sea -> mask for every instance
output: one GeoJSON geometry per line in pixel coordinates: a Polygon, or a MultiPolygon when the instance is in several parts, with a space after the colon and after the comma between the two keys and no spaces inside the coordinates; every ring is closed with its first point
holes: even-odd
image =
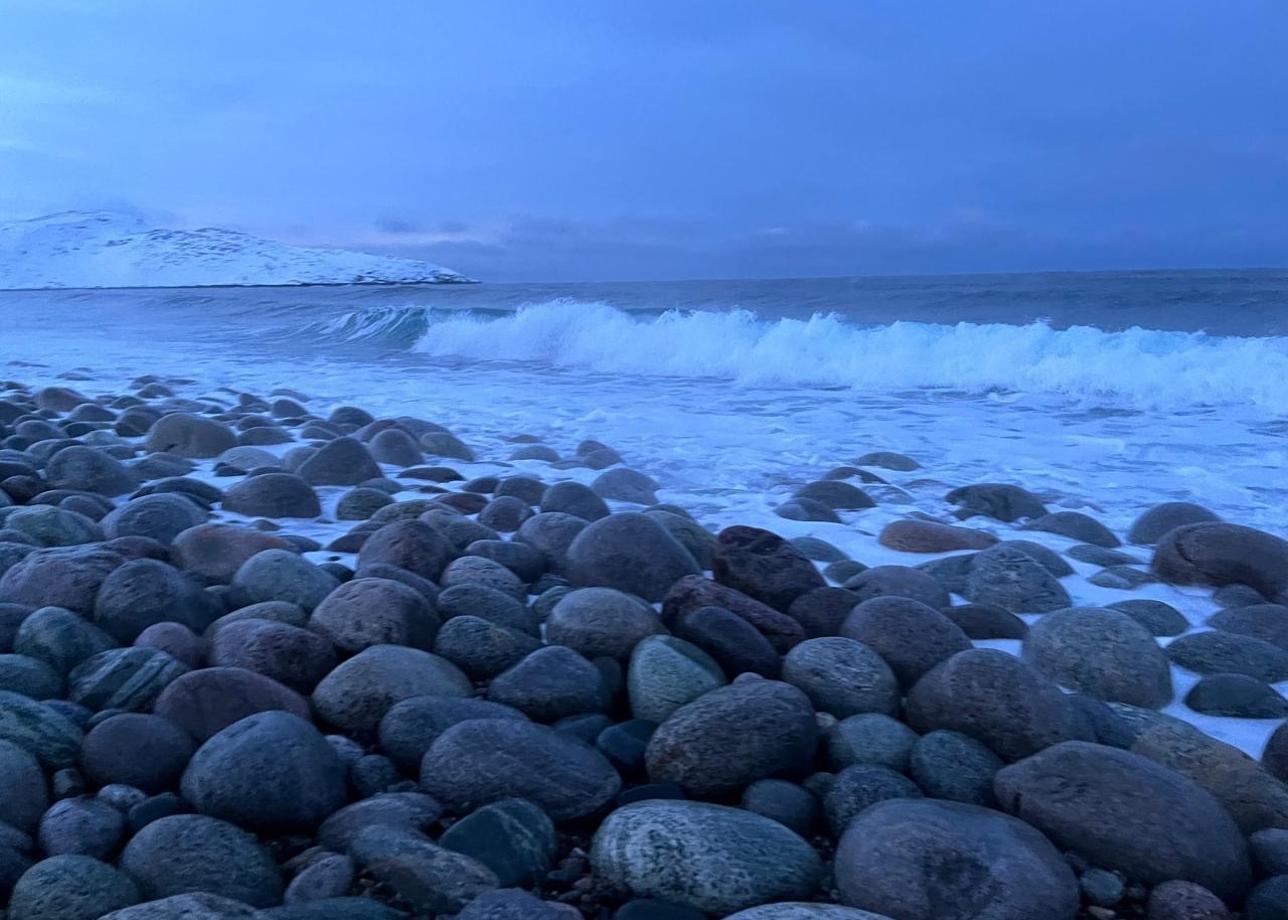
{"type": "MultiPolygon", "coordinates": [[[[661,499],[683,505],[709,527],[752,522],[790,536],[819,535],[868,564],[921,561],[879,547],[874,537],[887,520],[919,514],[945,519],[949,489],[972,482],[1014,482],[1042,494],[1052,509],[1084,510],[1122,534],[1140,512],[1164,500],[1196,501],[1230,520],[1288,535],[1288,271],[1170,271],[620,283],[57,290],[0,293],[0,377],[36,384],[71,380],[85,393],[116,392],[142,374],[172,378],[183,396],[298,390],[321,415],[340,403],[439,421],[488,458],[477,470],[494,472],[515,451],[514,436],[533,434],[567,456],[586,437],[602,441],[659,482],[661,499]],[[899,451],[918,459],[922,468],[872,488],[878,510],[847,513],[842,524],[786,521],[772,510],[803,483],[874,449],[899,451]]],[[[1077,604],[1150,596],[1176,604],[1198,628],[1214,608],[1207,591],[1152,585],[1121,594],[1085,581],[1096,568],[1079,563],[1072,593],[1077,604]]],[[[1185,716],[1250,751],[1265,738],[1254,720],[1207,720],[1185,716]]],[[[1070,541],[1041,536],[1059,549],[1070,541]]]]}

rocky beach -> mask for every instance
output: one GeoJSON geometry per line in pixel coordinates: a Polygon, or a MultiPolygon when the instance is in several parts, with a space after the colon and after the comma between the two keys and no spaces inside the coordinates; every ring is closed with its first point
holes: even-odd
{"type": "Polygon", "coordinates": [[[0,383],[0,896],[10,920],[141,920],[393,918],[668,920],[1037,920],[1274,920],[1288,911],[1288,541],[1191,501],[1161,501],[1130,520],[1069,509],[1052,490],[986,479],[949,482],[926,461],[881,444],[776,471],[788,488],[759,496],[773,512],[750,519],[678,498],[651,457],[599,439],[536,436],[518,419],[483,436],[449,415],[389,415],[312,396],[306,381],[253,393],[159,373],[106,389],[92,374],[71,371],[57,384],[0,383]]]}

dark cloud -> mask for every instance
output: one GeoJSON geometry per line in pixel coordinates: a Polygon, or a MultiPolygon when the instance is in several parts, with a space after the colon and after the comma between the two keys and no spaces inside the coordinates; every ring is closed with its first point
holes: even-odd
{"type": "Polygon", "coordinates": [[[69,0],[8,0],[0,40],[0,204],[11,217],[119,200],[188,224],[220,224],[305,243],[396,247],[486,278],[697,277],[1284,263],[1288,247],[1288,70],[1288,5],[1279,0],[1175,0],[1165,7],[1097,0],[1037,5],[1024,0],[934,5],[793,0],[646,0],[440,4],[392,0],[374,7],[307,0],[231,0],[215,5],[69,0]]]}

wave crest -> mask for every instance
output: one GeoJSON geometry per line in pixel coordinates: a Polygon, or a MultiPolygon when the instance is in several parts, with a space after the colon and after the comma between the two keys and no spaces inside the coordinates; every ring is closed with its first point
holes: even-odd
{"type": "Polygon", "coordinates": [[[970,392],[1054,392],[1084,399],[1141,405],[1251,404],[1278,412],[1288,411],[1288,337],[1244,338],[1132,328],[1115,333],[1084,325],[1059,330],[1041,321],[1025,325],[961,323],[953,325],[907,322],[876,326],[851,325],[835,314],[816,314],[807,319],[763,320],[749,310],[627,313],[605,303],[562,299],[523,306],[514,312],[442,312],[404,309],[401,320],[387,310],[367,311],[366,325],[348,316],[332,322],[331,331],[351,340],[369,340],[394,332],[400,340],[414,330],[413,350],[428,356],[525,362],[619,374],[722,378],[750,385],[842,386],[863,390],[942,388],[970,392]]]}

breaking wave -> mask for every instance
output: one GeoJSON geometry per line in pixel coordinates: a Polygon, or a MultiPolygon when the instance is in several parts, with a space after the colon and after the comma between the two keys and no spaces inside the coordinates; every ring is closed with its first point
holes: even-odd
{"type": "Polygon", "coordinates": [[[870,326],[850,324],[835,314],[816,314],[807,319],[762,319],[747,310],[625,312],[605,303],[559,299],[506,311],[434,311],[427,308],[383,308],[353,312],[330,322],[326,334],[354,342],[374,342],[435,357],[536,363],[556,367],[619,374],[722,378],[753,385],[797,385],[889,390],[940,388],[970,392],[1055,392],[1086,399],[1145,406],[1251,404],[1277,412],[1288,412],[1288,337],[1232,337],[1134,328],[1112,332],[1085,325],[1059,329],[1040,321],[1026,325],[966,323],[948,324],[904,322],[870,326]]]}

